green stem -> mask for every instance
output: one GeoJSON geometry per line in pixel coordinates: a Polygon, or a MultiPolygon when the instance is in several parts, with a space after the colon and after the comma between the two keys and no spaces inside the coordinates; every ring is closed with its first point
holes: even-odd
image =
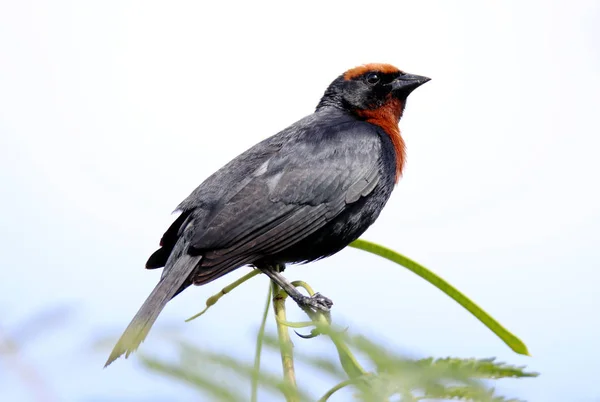
{"type": "Polygon", "coordinates": [[[372,253],[401,265],[432,284],[458,303],[468,311],[500,338],[515,352],[524,355],[529,355],[526,345],[517,337],[506,329],[481,308],[457,289],[425,267],[414,261],[392,250],[385,247],[362,239],[358,239],[349,246],[372,253]]]}
{"type": "Polygon", "coordinates": [[[356,384],[361,381],[366,380],[368,376],[368,374],[363,376],[349,379],[341,382],[339,383],[324,394],[318,401],[319,402],[326,402],[334,393],[347,386],[351,385],[356,384]]]}
{"type": "Polygon", "coordinates": [[[251,402],[257,402],[258,383],[260,375],[261,356],[263,343],[265,332],[266,323],[271,300],[271,287],[269,287],[269,291],[267,297],[261,323],[257,337],[255,355],[254,368],[252,378],[251,402]]]}
{"type": "Polygon", "coordinates": [[[218,293],[210,297],[206,301],[206,305],[205,309],[193,316],[185,320],[186,323],[197,318],[205,313],[208,309],[219,301],[219,299],[230,292],[238,286],[255,276],[261,273],[261,270],[255,269],[250,272],[232,283],[225,287],[218,293]]]}
{"type": "Polygon", "coordinates": [[[341,365],[348,376],[352,379],[355,379],[368,373],[364,369],[360,364],[346,343],[343,341],[342,336],[338,335],[329,335],[336,348],[339,356],[341,365]]]}
{"type": "MultiPolygon", "coordinates": [[[[310,310],[307,313],[311,319],[315,320],[311,322],[298,322],[294,323],[275,317],[279,325],[284,325],[288,327],[292,327],[299,328],[311,325],[315,325],[323,333],[325,333],[329,336],[337,350],[341,365],[350,378],[356,378],[365,375],[365,371],[344,341],[342,336],[333,332],[329,321],[321,314],[309,314],[310,310]]],[[[303,287],[311,296],[314,295],[314,291],[310,285],[302,281],[293,281],[292,284],[297,287],[303,287]]],[[[281,292],[283,298],[287,297],[286,292],[281,292]]]]}
{"type": "Polygon", "coordinates": [[[293,347],[287,326],[281,323],[287,321],[286,317],[285,302],[286,297],[282,295],[279,287],[275,282],[271,282],[274,311],[277,323],[277,329],[279,340],[284,380],[290,392],[286,392],[286,402],[299,402],[295,374],[293,352],[293,347]]]}

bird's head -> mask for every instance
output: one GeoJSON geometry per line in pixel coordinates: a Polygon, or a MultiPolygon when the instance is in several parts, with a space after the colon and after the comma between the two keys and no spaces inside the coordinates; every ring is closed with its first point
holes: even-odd
{"type": "Polygon", "coordinates": [[[403,113],[407,98],[410,93],[431,79],[425,77],[406,73],[389,64],[367,64],[349,70],[334,80],[327,89],[316,110],[328,107],[334,107],[351,113],[358,118],[378,126],[384,130],[390,137],[394,148],[396,160],[396,183],[402,174],[405,160],[405,145],[400,133],[398,123],[403,113]]]}
{"type": "Polygon", "coordinates": [[[407,97],[410,93],[431,79],[425,77],[406,73],[391,65],[374,63],[360,66],[347,71],[332,82],[326,91],[319,104],[317,109],[327,106],[332,106],[344,109],[360,116],[383,107],[393,105],[397,112],[397,119],[401,117],[407,97]]]}

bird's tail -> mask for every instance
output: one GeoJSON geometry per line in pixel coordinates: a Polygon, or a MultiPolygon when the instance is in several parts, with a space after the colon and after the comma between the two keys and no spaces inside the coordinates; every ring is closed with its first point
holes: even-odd
{"type": "Polygon", "coordinates": [[[147,335],[158,316],[171,298],[175,295],[198,264],[201,256],[190,256],[184,253],[175,262],[164,275],[136,314],[126,329],[113,349],[104,367],[106,367],[123,354],[127,357],[138,348],[147,335]]]}

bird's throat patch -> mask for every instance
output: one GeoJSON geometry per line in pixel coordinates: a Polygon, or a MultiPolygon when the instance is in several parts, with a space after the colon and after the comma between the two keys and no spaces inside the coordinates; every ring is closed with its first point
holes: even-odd
{"type": "Polygon", "coordinates": [[[356,113],[368,122],[377,125],[383,129],[390,138],[394,147],[396,160],[396,169],[395,180],[397,183],[402,175],[405,159],[405,144],[400,132],[398,124],[404,108],[404,102],[395,98],[390,98],[384,105],[376,109],[366,110],[360,110],[356,113]]]}

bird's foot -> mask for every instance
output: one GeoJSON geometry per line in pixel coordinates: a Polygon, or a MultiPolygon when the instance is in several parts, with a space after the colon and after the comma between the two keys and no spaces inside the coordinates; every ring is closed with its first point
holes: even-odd
{"type": "Polygon", "coordinates": [[[295,301],[302,307],[307,307],[311,308],[317,312],[328,313],[333,305],[333,301],[319,293],[315,293],[314,295],[310,296],[303,296],[295,301]]]}

